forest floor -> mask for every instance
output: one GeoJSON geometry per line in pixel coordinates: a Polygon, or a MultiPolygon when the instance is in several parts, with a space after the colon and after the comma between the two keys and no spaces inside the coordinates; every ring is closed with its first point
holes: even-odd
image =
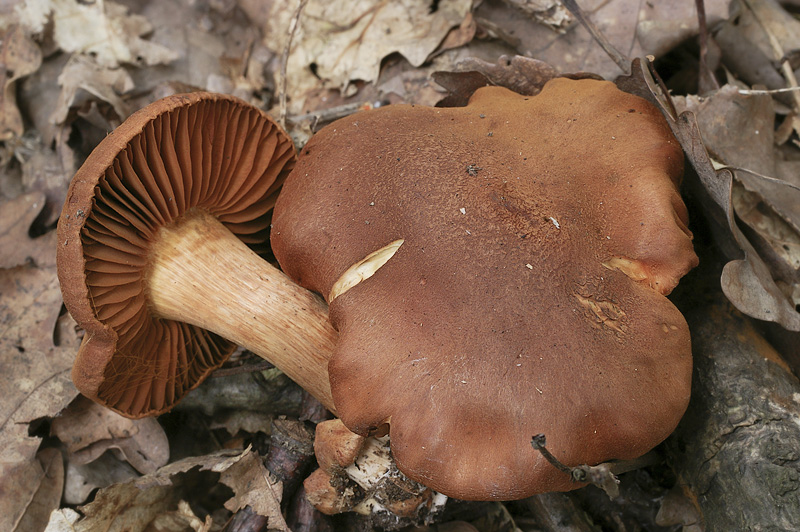
{"type": "Polygon", "coordinates": [[[791,530],[800,515],[800,457],[797,452],[800,385],[793,373],[800,369],[800,95],[796,70],[800,65],[800,2],[768,0],[580,1],[581,12],[562,0],[143,0],[0,0],[0,314],[0,530],[15,532],[121,530],[141,531],[374,530],[403,527],[419,532],[608,531],[791,530]],[[305,499],[301,481],[314,469],[313,425],[331,416],[310,395],[251,353],[242,350],[170,412],[156,418],[126,419],[79,396],[69,374],[84,334],[63,306],[56,265],[56,227],[72,176],[98,143],[135,111],[165,96],[199,90],[231,94],[266,111],[289,132],[299,150],[324,125],[361,110],[401,103],[426,106],[463,101],[480,85],[501,85],[532,95],[554,74],[592,73],[652,101],[662,110],[686,154],[685,198],[701,264],[670,296],[690,321],[696,362],[692,403],[680,429],[659,448],[653,464],[620,476],[620,495],[613,500],[595,486],[508,502],[449,502],[443,512],[426,520],[347,513],[331,517],[315,511],[305,499]]]}

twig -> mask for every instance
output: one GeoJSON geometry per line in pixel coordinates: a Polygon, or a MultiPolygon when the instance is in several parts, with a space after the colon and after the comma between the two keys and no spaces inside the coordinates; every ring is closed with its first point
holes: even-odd
{"type": "Polygon", "coordinates": [[[287,116],[287,120],[293,123],[298,123],[308,120],[313,120],[313,127],[318,123],[323,123],[335,120],[355,113],[359,111],[372,109],[380,107],[386,103],[382,101],[377,101],[373,102],[356,102],[311,112],[306,114],[287,116]]]}
{"type": "Polygon", "coordinates": [[[548,462],[559,470],[569,475],[574,482],[589,483],[601,488],[612,500],[619,496],[619,481],[615,475],[658,463],[659,459],[657,455],[652,452],[633,460],[601,463],[595,466],[581,465],[574,467],[567,466],[558,460],[546,447],[546,439],[544,434],[538,434],[532,437],[531,444],[534,449],[540,452],[548,462]]]}
{"type": "Polygon", "coordinates": [[[662,93],[662,104],[666,101],[666,107],[673,121],[678,119],[678,112],[672,99],[668,88],[665,83],[656,70],[654,64],[654,60],[652,56],[647,56],[647,71],[662,93]]]}
{"type": "Polygon", "coordinates": [[[287,87],[287,67],[291,46],[298,23],[302,12],[308,0],[301,0],[291,20],[288,32],[288,40],[282,54],[281,63],[281,82],[280,105],[280,113],[279,122],[282,128],[286,129],[286,121],[287,107],[286,103],[287,87]]]}
{"type": "Polygon", "coordinates": [[[790,87],[778,89],[742,89],[738,90],[738,93],[744,95],[767,95],[783,93],[795,92],[800,91],[800,86],[793,86],[795,87],[790,87]]]}
{"type": "Polygon", "coordinates": [[[631,62],[629,58],[616,49],[585,14],[582,9],[575,0],[563,0],[564,5],[573,15],[589,32],[596,41],[609,56],[626,75],[630,75],[631,69],[630,64],[631,62]]]}
{"type": "Polygon", "coordinates": [[[719,89],[720,87],[714,74],[709,68],[707,63],[708,47],[708,36],[706,16],[704,0],[695,0],[698,19],[699,33],[698,37],[700,50],[699,53],[699,73],[700,79],[704,79],[711,83],[711,89],[719,89]]]}
{"type": "Polygon", "coordinates": [[[572,476],[573,468],[567,466],[559,461],[546,447],[546,438],[544,434],[537,434],[532,437],[531,444],[534,449],[540,452],[549,463],[561,471],[572,476]]]}
{"type": "Polygon", "coordinates": [[[267,361],[258,362],[258,363],[215,370],[210,377],[216,378],[245,373],[249,373],[265,371],[274,368],[274,365],[267,361]]]}

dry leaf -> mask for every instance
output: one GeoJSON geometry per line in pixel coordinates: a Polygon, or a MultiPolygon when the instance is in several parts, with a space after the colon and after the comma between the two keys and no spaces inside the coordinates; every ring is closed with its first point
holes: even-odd
{"type": "Polygon", "coordinates": [[[56,109],[50,119],[53,124],[62,124],[66,121],[69,111],[73,107],[78,107],[96,98],[111,105],[117,114],[120,122],[130,114],[130,109],[120,96],[134,88],[133,81],[125,69],[104,67],[87,57],[76,55],[71,58],[59,76],[58,83],[62,88],[58,100],[56,109]]]}
{"type": "Polygon", "coordinates": [[[503,0],[509,5],[520,11],[520,12],[538,23],[546,26],[560,33],[564,33],[575,18],[563,4],[560,0],[503,0]]]}
{"type": "Polygon", "coordinates": [[[736,180],[731,193],[735,214],[747,227],[746,236],[768,268],[772,279],[794,307],[799,303],[793,297],[800,289],[800,233],[797,226],[800,221],[800,191],[789,183],[764,178],[760,176],[775,176],[777,171],[774,144],[774,110],[772,98],[766,94],[744,95],[734,86],[727,86],[701,100],[687,97],[685,106],[696,113],[699,128],[707,147],[714,158],[724,165],[731,166],[736,180]]]}
{"type": "Polygon", "coordinates": [[[62,508],[51,513],[45,532],[77,532],[73,524],[80,518],[80,514],[69,508],[62,508]]]}
{"type": "Polygon", "coordinates": [[[699,527],[702,522],[702,516],[700,510],[692,500],[684,491],[685,487],[679,484],[675,486],[664,496],[655,519],[656,524],[660,526],[667,527],[678,525],[684,527],[682,532],[693,532],[688,527],[695,526],[699,527]]]}
{"type": "MultiPolygon", "coordinates": [[[[393,53],[401,53],[413,66],[421,66],[440,45],[452,28],[460,26],[471,10],[473,0],[444,0],[437,3],[437,9],[432,13],[430,2],[419,0],[344,0],[335,3],[324,0],[310,0],[305,6],[293,39],[287,67],[288,93],[296,100],[310,89],[319,87],[347,89],[354,80],[371,82],[377,79],[383,59],[393,53]]],[[[268,46],[277,53],[282,53],[288,40],[288,30],[294,11],[281,2],[275,2],[263,32],[268,46]]],[[[297,114],[302,112],[301,103],[294,101],[290,113],[297,114]]]]}
{"type": "MultiPolygon", "coordinates": [[[[214,524],[210,515],[207,515],[205,521],[196,516],[190,505],[186,501],[182,500],[178,502],[178,510],[159,515],[154,519],[149,528],[157,532],[184,532],[189,529],[195,532],[209,532],[214,524]]],[[[220,529],[217,526],[215,530],[220,529]]]]}
{"type": "Polygon", "coordinates": [[[64,494],[63,498],[65,503],[75,505],[84,503],[95,489],[108,487],[113,484],[127,481],[138,477],[140,475],[126,462],[118,459],[111,453],[105,453],[97,459],[87,464],[81,465],[76,464],[72,461],[67,460],[65,478],[64,494]]]}
{"type": "Polygon", "coordinates": [[[77,465],[87,464],[97,459],[109,449],[117,450],[136,470],[142,473],[152,473],[167,463],[169,458],[169,443],[166,435],[158,422],[153,417],[135,420],[126,418],[81,396],[65,409],[59,417],[53,420],[51,427],[51,434],[59,438],[66,446],[70,461],[77,465]]]}
{"type": "MultiPolygon", "coordinates": [[[[4,324],[0,332],[0,389],[4,392],[0,396],[0,484],[11,482],[7,472],[33,460],[42,439],[28,434],[28,423],[35,419],[54,416],[78,394],[69,377],[78,342],[74,330],[68,335],[69,329],[59,329],[59,346],[53,341],[61,307],[61,295],[54,267],[42,268],[26,265],[0,271],[0,323],[4,324]]],[[[51,243],[47,247],[52,255],[48,257],[43,251],[36,251],[35,255],[45,257],[41,262],[53,264],[55,249],[50,239],[44,239],[51,243]]]]}
{"type": "MultiPolygon", "coordinates": [[[[208,2],[148,2],[141,4],[139,14],[146,17],[154,27],[151,39],[167,46],[178,53],[179,57],[166,68],[132,70],[131,74],[138,92],[146,93],[170,84],[187,86],[180,93],[199,88],[210,91],[230,93],[257,105],[264,105],[261,99],[271,94],[273,81],[272,73],[274,53],[261,43],[259,27],[252,24],[238,11],[225,15],[209,8],[208,2]]],[[[151,101],[155,97],[149,97],[140,106],[151,101]]]]}
{"type": "Polygon", "coordinates": [[[29,232],[34,221],[45,206],[45,195],[41,192],[33,192],[4,203],[0,209],[0,249],[4,250],[0,258],[0,268],[7,269],[30,263],[43,267],[54,267],[55,232],[50,232],[40,237],[34,239],[29,236],[29,232]]]}
{"type": "MultiPolygon", "coordinates": [[[[181,513],[179,501],[190,500],[206,490],[188,481],[185,475],[180,475],[196,468],[221,474],[221,481],[234,489],[234,496],[225,507],[238,508],[240,504],[249,504],[260,512],[273,512],[277,508],[277,513],[262,513],[270,518],[269,525],[271,529],[288,530],[280,514],[281,483],[271,479],[257,454],[249,449],[242,451],[223,450],[204,456],[187,458],[163,467],[156,472],[134,480],[113,485],[98,492],[93,502],[80,508],[83,515],[78,517],[66,512],[54,513],[47,532],[66,530],[73,532],[93,532],[97,530],[116,532],[154,529],[155,523],[164,524],[174,522],[175,513],[181,513]],[[65,523],[73,528],[64,529],[65,523]]],[[[183,510],[183,522],[189,517],[183,510]]]]}
{"type": "Polygon", "coordinates": [[[479,71],[469,70],[470,71],[456,72],[437,71],[432,74],[433,80],[448,91],[448,95],[436,104],[439,107],[462,107],[467,105],[470,98],[476,90],[482,87],[492,85],[488,77],[479,71]]]}
{"type": "Polygon", "coordinates": [[[788,182],[765,178],[760,176],[776,177],[777,173],[776,156],[774,144],[774,120],[775,112],[772,98],[766,94],[742,95],[737,87],[727,85],[702,99],[691,97],[675,100],[679,111],[685,108],[694,112],[705,144],[714,159],[723,165],[731,167],[736,179],[732,191],[732,201],[737,218],[746,225],[745,234],[769,269],[773,279],[794,306],[800,302],[793,299],[793,294],[800,291],[800,190],[788,182]]]}
{"type": "Polygon", "coordinates": [[[523,95],[537,95],[546,82],[558,75],[557,71],[550,65],[542,61],[522,56],[500,56],[496,63],[490,63],[477,58],[468,58],[456,64],[457,72],[446,72],[438,71],[433,73],[433,79],[448,90],[449,95],[436,106],[447,107],[464,106],[475,91],[482,86],[489,85],[503,86],[523,95]]]}
{"type": "Polygon", "coordinates": [[[283,531],[290,532],[281,512],[282,485],[266,468],[261,457],[252,451],[246,450],[239,461],[222,472],[221,482],[233,489],[235,496],[225,503],[225,507],[233,512],[248,506],[256,513],[269,518],[269,528],[283,531]]]}
{"type": "Polygon", "coordinates": [[[14,468],[3,472],[3,478],[0,482],[0,530],[12,532],[35,532],[43,529],[48,522],[50,514],[59,507],[64,483],[64,472],[62,454],[56,449],[48,448],[40,451],[35,460],[19,464],[14,468]]]}
{"type": "Polygon", "coordinates": [[[17,160],[21,159],[22,177],[22,183],[24,190],[41,192],[45,195],[44,210],[40,214],[37,221],[39,227],[53,227],[57,221],[65,198],[68,185],[76,169],[73,150],[68,146],[69,129],[60,130],[66,135],[59,140],[56,150],[51,149],[38,142],[31,147],[33,151],[25,154],[24,158],[19,155],[17,160]]]}
{"type": "MultiPolygon", "coordinates": [[[[28,252],[47,268],[31,264],[0,270],[0,342],[0,389],[4,392],[0,396],[0,493],[12,494],[22,486],[14,472],[44,470],[34,460],[42,438],[29,435],[29,423],[36,419],[54,416],[78,394],[70,380],[70,371],[78,341],[73,329],[57,327],[61,305],[61,296],[55,272],[55,240],[51,234],[30,242],[28,252]],[[54,342],[57,331],[60,346],[54,342]]],[[[24,508],[13,508],[13,515],[20,516],[24,508]]],[[[3,250],[21,243],[3,243],[3,250]]],[[[0,526],[0,530],[14,530],[10,527],[0,526]]],[[[0,512],[4,517],[12,514],[0,512]]],[[[24,478],[34,478],[25,473],[24,478]]]]}
{"type": "Polygon", "coordinates": [[[72,532],[92,532],[96,531],[113,532],[144,531],[152,521],[162,514],[172,511],[180,498],[180,493],[170,486],[160,486],[144,490],[137,488],[132,481],[114,485],[98,491],[93,502],[79,508],[83,516],[63,511],[52,514],[46,532],[65,530],[72,532]],[[65,529],[65,521],[70,524],[65,529]]]}
{"type": "Polygon", "coordinates": [[[800,22],[787,11],[775,0],[735,0],[731,5],[731,12],[740,36],[759,49],[762,54],[774,61],[779,61],[785,53],[800,49],[800,22]],[[770,36],[774,37],[784,49],[781,53],[777,53],[770,36]]]}
{"type": "Polygon", "coordinates": [[[232,436],[236,435],[241,431],[253,434],[260,432],[268,435],[271,431],[271,425],[275,415],[271,413],[250,410],[239,409],[227,411],[216,416],[209,426],[210,429],[224,428],[232,436]]]}
{"type": "MultiPolygon", "coordinates": [[[[662,56],[678,44],[697,33],[697,19],[694,0],[674,0],[666,2],[632,2],[628,0],[579,0],[579,4],[590,19],[617,49],[631,58],[648,55],[662,56]]],[[[607,79],[611,79],[621,74],[619,69],[583,27],[575,23],[563,34],[555,32],[549,27],[523,16],[514,8],[495,2],[483,2],[475,12],[476,19],[515,47],[518,54],[536,58],[552,65],[562,72],[591,72],[607,79]]],[[[705,0],[705,7],[708,24],[711,25],[727,17],[729,0],[705,0]]]]}
{"type": "Polygon", "coordinates": [[[3,36],[0,48],[0,86],[1,90],[0,95],[0,141],[5,141],[22,136],[24,129],[21,115],[16,103],[16,86],[15,81],[36,71],[42,63],[42,54],[36,43],[18,26],[12,26],[3,36]]]}
{"type": "Polygon", "coordinates": [[[139,38],[151,32],[152,28],[146,18],[138,15],[128,15],[128,7],[109,1],[83,2],[79,0],[39,0],[23,3],[18,10],[21,23],[34,33],[42,33],[48,20],[53,19],[53,37],[57,45],[65,52],[75,52],[93,56],[99,65],[113,69],[123,63],[143,65],[167,64],[177,58],[177,54],[164,46],[139,38]]]}
{"type": "Polygon", "coordinates": [[[458,27],[451,29],[435,51],[429,57],[440,54],[445,51],[461,47],[472,41],[477,31],[477,25],[471,12],[468,12],[464,19],[458,27]]]}
{"type": "MultiPolygon", "coordinates": [[[[765,94],[755,95],[743,95],[739,93],[739,88],[732,85],[725,85],[717,91],[701,98],[696,96],[678,97],[673,99],[678,112],[690,111],[695,114],[705,146],[713,159],[725,165],[746,168],[758,173],[769,175],[775,175],[774,131],[774,121],[775,111],[771,97],[765,94]]],[[[740,178],[748,180],[752,178],[744,175],[740,178]]]]}
{"type": "Polygon", "coordinates": [[[620,85],[630,91],[635,91],[658,105],[698,175],[705,196],[709,201],[705,204],[706,214],[719,230],[717,243],[725,254],[733,259],[724,266],[721,279],[722,289],[726,296],[741,312],[758,319],[775,322],[792,331],[800,331],[800,314],[786,295],[776,283],[770,271],[753,246],[736,224],[732,202],[733,174],[730,169],[724,167],[719,170],[715,168],[703,143],[702,136],[694,113],[686,111],[678,115],[668,95],[662,92],[650,73],[646,62],[637,59],[632,63],[632,76],[619,80],[620,85]]]}
{"type": "Polygon", "coordinates": [[[55,54],[46,58],[38,70],[21,81],[17,92],[19,108],[29,121],[31,129],[35,130],[44,146],[52,146],[55,140],[59,135],[61,128],[53,124],[50,119],[55,110],[60,91],[56,80],[70,58],[65,54],[55,54]]]}
{"type": "Polygon", "coordinates": [[[500,56],[494,64],[475,58],[469,58],[458,63],[458,69],[462,71],[471,70],[483,73],[494,85],[502,86],[524,95],[535,95],[540,92],[545,83],[558,75],[557,70],[547,63],[539,60],[521,56],[500,56]]]}

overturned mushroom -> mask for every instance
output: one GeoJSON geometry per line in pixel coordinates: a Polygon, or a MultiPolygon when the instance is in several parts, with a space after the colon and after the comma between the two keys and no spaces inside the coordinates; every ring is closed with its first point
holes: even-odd
{"type": "Polygon", "coordinates": [[[66,307],[87,332],[73,368],[73,381],[83,394],[130,417],[158,414],[170,408],[230,355],[236,343],[264,356],[332,409],[326,364],[337,335],[327,322],[327,308],[320,298],[299,287],[257,254],[267,251],[270,214],[279,189],[296,159],[292,141],[265,113],[232,97],[205,93],[195,93],[163,99],[136,113],[100,143],[73,179],[59,223],[58,271],[66,307]]]}
{"type": "Polygon", "coordinates": [[[531,436],[544,433],[551,453],[568,466],[638,457],[662,441],[675,428],[687,405],[690,391],[691,357],[688,328],[679,311],[664,297],[697,262],[678,189],[684,155],[658,111],[646,101],[618,90],[609,82],[557,79],[548,83],[537,97],[523,97],[497,87],[478,89],[467,107],[447,109],[393,106],[344,118],[321,131],[305,147],[276,204],[272,237],[274,251],[283,269],[303,286],[328,297],[331,322],[340,334],[329,367],[334,402],[344,424],[362,436],[389,425],[392,451],[400,469],[411,478],[445,494],[464,499],[515,499],[539,492],[571,489],[571,479],[530,448],[531,436]],[[381,266],[364,269],[364,259],[382,256],[381,266]]]}

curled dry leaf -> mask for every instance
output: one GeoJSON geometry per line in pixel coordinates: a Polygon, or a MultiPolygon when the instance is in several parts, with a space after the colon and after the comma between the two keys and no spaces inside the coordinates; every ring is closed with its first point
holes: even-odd
{"type": "Polygon", "coordinates": [[[36,71],[42,63],[42,55],[38,46],[26,33],[20,26],[12,26],[3,36],[0,48],[0,93],[0,140],[4,141],[19,137],[23,134],[24,128],[21,115],[16,103],[16,86],[15,81],[36,71]]]}
{"type": "Polygon", "coordinates": [[[482,73],[495,85],[506,87],[517,93],[530,96],[538,94],[546,82],[558,75],[558,71],[549,64],[540,60],[517,55],[512,57],[506,56],[500,56],[495,64],[476,58],[468,58],[458,64],[459,70],[474,70],[482,73]]]}
{"type": "Polygon", "coordinates": [[[124,482],[140,476],[127,462],[118,459],[110,453],[105,453],[96,460],[84,465],[78,465],[73,461],[68,460],[66,465],[64,494],[63,499],[65,504],[75,505],[85,503],[93,491],[99,488],[104,488],[116,483],[124,482]]]}
{"type": "Polygon", "coordinates": [[[166,519],[180,509],[180,501],[190,501],[202,491],[180,474],[196,468],[221,474],[220,481],[234,490],[234,497],[225,504],[226,508],[234,510],[249,504],[260,513],[270,518],[269,529],[288,530],[280,514],[281,483],[271,479],[258,454],[248,449],[243,452],[239,450],[222,450],[209,455],[187,458],[163,467],[156,472],[134,480],[113,485],[98,492],[94,501],[80,508],[82,516],[62,512],[54,513],[48,530],[69,530],[73,532],[89,532],[97,530],[145,530],[149,525],[166,519]],[[73,528],[55,528],[66,522],[73,528]]]}
{"type": "Polygon", "coordinates": [[[48,21],[53,20],[53,40],[64,52],[73,52],[92,55],[101,66],[112,68],[124,63],[146,65],[166,64],[177,58],[177,54],[166,47],[140,38],[153,30],[146,18],[138,15],[130,15],[126,6],[109,1],[88,3],[77,0],[44,0],[36,2],[23,2],[18,11],[21,23],[31,32],[42,33],[48,21]]]}
{"type": "Polygon", "coordinates": [[[800,291],[800,211],[797,207],[800,203],[800,182],[794,184],[774,178],[778,176],[774,137],[774,123],[775,111],[772,98],[766,94],[741,94],[737,87],[728,85],[702,99],[694,97],[676,98],[676,105],[680,111],[686,109],[694,112],[706,147],[716,162],[731,167],[735,180],[733,184],[732,197],[735,214],[743,224],[743,231],[769,269],[771,276],[794,306],[800,302],[791,298],[795,292],[800,291]]]}
{"type": "Polygon", "coordinates": [[[97,459],[107,450],[112,449],[118,451],[134,468],[142,473],[151,473],[167,463],[169,456],[169,443],[166,435],[158,422],[153,418],[134,420],[126,418],[85,398],[80,396],[52,422],[51,433],[64,443],[70,455],[68,459],[76,465],[87,464],[97,459]]]}
{"type": "Polygon", "coordinates": [[[632,65],[632,75],[621,79],[617,83],[624,89],[647,98],[658,105],[697,173],[702,188],[701,197],[707,200],[706,213],[712,220],[717,230],[718,243],[726,254],[733,259],[723,267],[721,282],[723,291],[728,298],[741,312],[758,319],[775,322],[792,331],[800,331],[800,315],[790,300],[777,284],[767,265],[736,223],[732,195],[734,179],[732,170],[726,167],[716,169],[703,142],[703,137],[695,114],[689,110],[678,114],[672,101],[654,80],[646,61],[635,59],[632,65]]]}
{"type": "Polygon", "coordinates": [[[452,29],[441,42],[439,46],[433,55],[439,55],[445,51],[455,49],[465,45],[472,41],[477,31],[477,25],[470,11],[468,12],[459,26],[452,29]]]}
{"type": "Polygon", "coordinates": [[[12,532],[25,532],[42,530],[47,523],[51,512],[59,507],[64,483],[64,470],[62,456],[57,449],[48,448],[40,450],[35,460],[20,464],[15,469],[3,471],[3,477],[0,481],[0,530],[12,532]]]}
{"type": "Polygon", "coordinates": [[[220,481],[234,490],[234,497],[225,503],[225,508],[233,512],[248,506],[256,513],[269,519],[268,526],[270,530],[290,531],[281,513],[282,485],[280,481],[276,480],[266,468],[260,456],[248,449],[241,455],[241,459],[231,465],[222,472],[220,481]]]}
{"type": "Polygon", "coordinates": [[[682,532],[692,532],[692,528],[686,529],[689,527],[695,526],[699,532],[703,520],[701,511],[693,500],[688,495],[686,487],[682,485],[676,485],[662,499],[655,521],[659,526],[668,527],[678,525],[684,527],[682,532]]]}
{"type": "Polygon", "coordinates": [[[64,140],[67,136],[61,127],[57,126],[50,121],[56,107],[61,89],[56,81],[58,77],[70,58],[63,54],[55,54],[45,59],[38,70],[20,81],[17,93],[19,107],[29,124],[30,129],[35,131],[40,141],[43,146],[52,146],[56,143],[59,151],[64,149],[60,146],[65,144],[64,140]]]}
{"type": "Polygon", "coordinates": [[[558,71],[546,62],[522,56],[509,57],[504,55],[498,58],[497,63],[492,63],[476,58],[468,58],[457,63],[455,72],[436,71],[432,75],[434,80],[448,91],[449,95],[436,105],[440,107],[452,107],[465,106],[472,95],[478,88],[489,85],[495,85],[508,88],[519,94],[528,95],[534,95],[539,93],[546,82],[558,75],[558,71]]]}
{"type": "Polygon", "coordinates": [[[62,124],[66,121],[69,111],[73,107],[78,107],[90,100],[98,100],[106,102],[111,105],[121,121],[125,119],[130,114],[130,110],[120,96],[134,88],[133,82],[129,74],[123,69],[118,68],[110,69],[87,57],[76,55],[65,66],[58,78],[58,82],[62,89],[59,95],[57,106],[50,119],[54,124],[62,124]]]}

